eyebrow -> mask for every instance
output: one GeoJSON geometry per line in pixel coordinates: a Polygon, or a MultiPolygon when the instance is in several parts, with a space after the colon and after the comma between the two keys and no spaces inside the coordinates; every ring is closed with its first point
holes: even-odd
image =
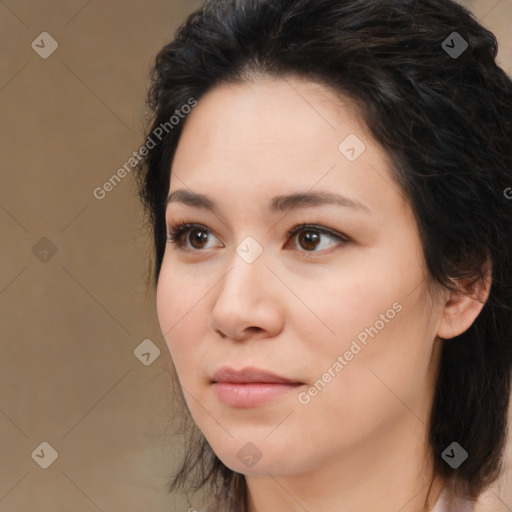
{"type": "MultiPolygon", "coordinates": [[[[319,206],[326,205],[335,205],[345,207],[370,214],[370,209],[363,203],[354,199],[338,194],[322,191],[308,191],[276,196],[269,201],[268,209],[271,213],[275,214],[289,211],[298,208],[319,206]]],[[[215,214],[220,215],[220,211],[218,206],[213,199],[206,195],[189,191],[183,189],[179,189],[168,195],[167,204],[168,205],[174,202],[183,204],[187,206],[211,211],[215,214]]]]}

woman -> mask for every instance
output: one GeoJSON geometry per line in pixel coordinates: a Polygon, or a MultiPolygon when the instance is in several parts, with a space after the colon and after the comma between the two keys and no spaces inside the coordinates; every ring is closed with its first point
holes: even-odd
{"type": "Polygon", "coordinates": [[[496,64],[497,40],[462,7],[451,0],[212,0],[193,13],[157,56],[148,101],[154,116],[146,138],[153,142],[139,170],[140,196],[149,213],[155,249],[154,281],[159,322],[174,365],[172,373],[185,414],[186,456],[170,487],[207,488],[208,512],[345,511],[469,511],[481,492],[498,477],[505,442],[512,356],[512,204],[506,191],[512,186],[512,82],[496,64]]]}

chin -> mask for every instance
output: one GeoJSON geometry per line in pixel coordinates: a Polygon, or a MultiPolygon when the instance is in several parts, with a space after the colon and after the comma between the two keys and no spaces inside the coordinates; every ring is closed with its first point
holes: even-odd
{"type": "Polygon", "coordinates": [[[303,470],[302,465],[300,460],[293,459],[290,454],[297,450],[287,446],[273,447],[268,443],[260,442],[253,443],[249,442],[242,442],[238,439],[233,439],[230,443],[229,447],[223,450],[215,450],[216,455],[222,462],[226,466],[233,471],[246,475],[263,476],[282,474],[291,474],[303,470]]]}

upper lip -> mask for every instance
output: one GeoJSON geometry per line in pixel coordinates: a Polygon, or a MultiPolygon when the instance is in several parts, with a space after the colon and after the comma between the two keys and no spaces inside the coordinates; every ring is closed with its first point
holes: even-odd
{"type": "Polygon", "coordinates": [[[212,382],[247,383],[272,383],[295,384],[300,384],[300,382],[285,378],[277,375],[271,372],[254,367],[246,367],[240,370],[236,370],[230,367],[225,366],[218,369],[211,378],[212,382]]]}

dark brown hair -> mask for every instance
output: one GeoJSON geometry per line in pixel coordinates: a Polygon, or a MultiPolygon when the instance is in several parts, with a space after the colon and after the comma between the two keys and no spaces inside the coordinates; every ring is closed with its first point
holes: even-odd
{"type": "MultiPolygon", "coordinates": [[[[481,26],[471,13],[453,0],[208,0],[180,26],[173,41],[166,45],[156,57],[148,99],[153,118],[147,134],[151,135],[192,99],[198,100],[211,88],[223,83],[248,81],[257,72],[277,78],[295,74],[328,86],[353,101],[374,136],[391,158],[395,178],[413,209],[418,222],[428,272],[435,283],[453,290],[460,283],[481,279],[486,258],[492,261],[492,283],[490,294],[479,316],[466,332],[444,343],[429,428],[435,474],[448,479],[456,489],[474,499],[498,476],[506,438],[512,352],[512,201],[505,196],[512,185],[512,81],[496,63],[497,42],[493,34],[481,26]],[[454,441],[469,453],[468,460],[453,470],[440,455],[454,441]]],[[[224,466],[188,415],[189,442],[185,459],[170,488],[188,484],[197,490],[209,483],[213,510],[225,512],[247,512],[246,478],[224,466]]],[[[166,242],[165,210],[172,161],[185,121],[169,128],[142,162],[137,175],[140,197],[147,211],[153,237],[155,255],[153,281],[157,284],[166,242]]]]}

